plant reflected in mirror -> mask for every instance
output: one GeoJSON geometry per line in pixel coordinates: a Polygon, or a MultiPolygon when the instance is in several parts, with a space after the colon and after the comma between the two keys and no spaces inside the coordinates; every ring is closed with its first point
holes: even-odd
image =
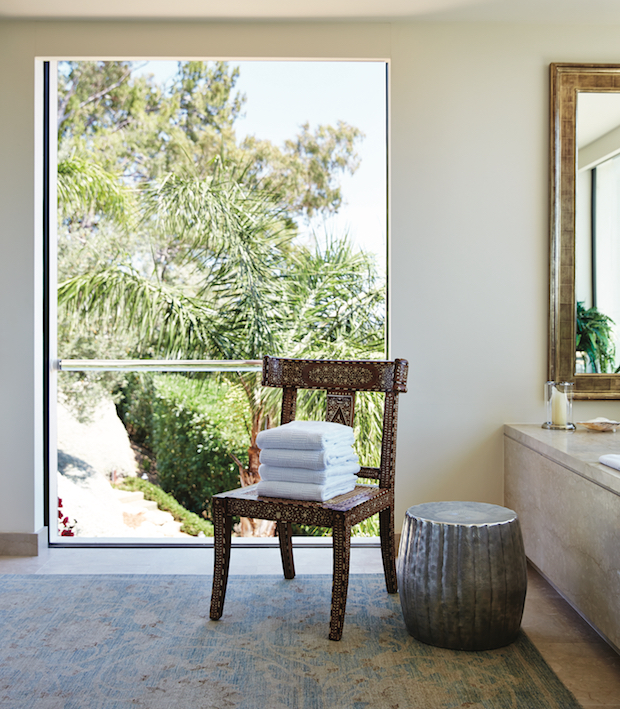
{"type": "Polygon", "coordinates": [[[576,311],[576,373],[610,373],[619,371],[615,367],[615,356],[616,350],[613,338],[614,321],[609,317],[599,312],[597,308],[593,307],[586,309],[582,301],[578,301],[576,311]]]}

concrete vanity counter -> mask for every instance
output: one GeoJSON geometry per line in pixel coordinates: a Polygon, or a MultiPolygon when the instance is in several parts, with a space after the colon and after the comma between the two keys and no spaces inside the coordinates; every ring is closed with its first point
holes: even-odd
{"type": "Polygon", "coordinates": [[[572,432],[544,430],[540,425],[515,425],[505,425],[504,433],[505,481],[505,505],[515,510],[520,518],[527,557],[559,591],[616,649],[620,648],[620,472],[598,463],[598,458],[605,453],[620,453],[620,433],[600,433],[582,429],[572,432]]]}

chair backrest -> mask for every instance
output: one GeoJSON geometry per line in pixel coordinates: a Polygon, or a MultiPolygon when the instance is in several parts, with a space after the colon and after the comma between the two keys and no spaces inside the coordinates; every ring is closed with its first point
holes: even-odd
{"type": "Polygon", "coordinates": [[[264,356],[262,386],[281,388],[283,392],[281,416],[281,425],[295,420],[297,393],[298,389],[326,390],[326,420],[353,426],[355,406],[355,396],[358,391],[380,392],[384,393],[384,408],[380,468],[361,467],[358,477],[377,479],[381,488],[394,488],[395,457],[398,405],[398,394],[406,392],[408,361],[400,358],[393,361],[352,360],[312,360],[279,358],[264,356]]]}

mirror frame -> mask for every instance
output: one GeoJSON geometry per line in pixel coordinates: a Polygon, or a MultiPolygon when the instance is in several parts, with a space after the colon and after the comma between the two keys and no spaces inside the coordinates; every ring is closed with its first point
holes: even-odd
{"type": "Polygon", "coordinates": [[[577,92],[620,93],[620,64],[584,64],[554,63],[550,65],[551,75],[550,166],[550,298],[548,379],[555,381],[574,381],[574,399],[620,399],[620,374],[575,374],[576,311],[575,294],[575,234],[577,155],[576,133],[577,123],[577,92]]]}

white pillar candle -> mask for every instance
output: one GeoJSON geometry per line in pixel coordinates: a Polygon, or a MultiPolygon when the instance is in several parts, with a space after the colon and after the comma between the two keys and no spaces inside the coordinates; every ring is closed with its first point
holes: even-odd
{"type": "Polygon", "coordinates": [[[554,425],[563,426],[567,425],[568,421],[567,414],[568,405],[567,395],[564,393],[559,391],[554,387],[552,391],[551,400],[552,418],[552,422],[554,425]]]}

